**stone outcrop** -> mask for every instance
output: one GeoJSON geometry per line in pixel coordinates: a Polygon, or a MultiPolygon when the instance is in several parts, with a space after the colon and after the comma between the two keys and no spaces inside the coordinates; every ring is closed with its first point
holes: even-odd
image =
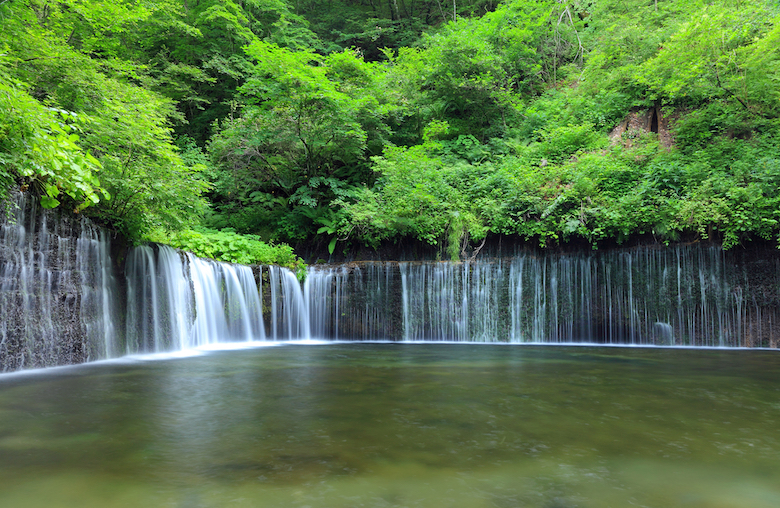
{"type": "Polygon", "coordinates": [[[121,257],[128,260],[122,271],[112,257],[110,235],[85,219],[41,209],[36,200],[15,193],[0,208],[0,372],[77,363],[135,353],[171,351],[226,341],[309,338],[359,340],[435,340],[618,343],[705,346],[777,347],[780,337],[780,252],[772,245],[755,245],[724,252],[716,245],[684,244],[560,252],[522,250],[519,246],[487,249],[470,263],[376,261],[314,266],[303,289],[291,271],[277,267],[247,267],[203,260],[164,246],[141,246],[121,257]]]}
{"type": "Polygon", "coordinates": [[[107,234],[83,218],[77,218],[42,209],[36,200],[16,192],[0,206],[0,341],[0,371],[79,363],[108,356],[107,343],[115,331],[117,293],[113,268],[108,252],[109,245],[107,234]]]}
{"type": "Polygon", "coordinates": [[[674,142],[673,136],[670,130],[670,126],[674,120],[674,115],[664,115],[661,107],[657,105],[651,108],[643,110],[636,110],[629,113],[624,119],[609,135],[610,139],[614,144],[622,143],[626,146],[631,146],[634,139],[644,134],[651,133],[657,133],[660,145],[668,149],[673,146],[674,142]]]}

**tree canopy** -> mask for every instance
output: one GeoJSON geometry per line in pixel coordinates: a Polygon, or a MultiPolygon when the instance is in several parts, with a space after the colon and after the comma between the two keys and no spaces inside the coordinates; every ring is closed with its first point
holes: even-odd
{"type": "Polygon", "coordinates": [[[709,238],[729,247],[757,238],[778,241],[780,228],[780,9],[775,2],[676,0],[516,0],[443,3],[436,0],[295,0],[164,2],[16,0],[0,4],[0,189],[20,187],[39,193],[44,207],[66,206],[117,229],[134,241],[158,237],[196,239],[234,236],[341,250],[409,239],[435,246],[443,257],[458,259],[489,235],[510,236],[548,247],[575,240],[598,245],[643,236],[662,242],[709,238]]]}

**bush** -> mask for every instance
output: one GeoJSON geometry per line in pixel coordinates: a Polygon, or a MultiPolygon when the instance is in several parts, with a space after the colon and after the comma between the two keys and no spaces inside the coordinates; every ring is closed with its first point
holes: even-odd
{"type": "Polygon", "coordinates": [[[198,230],[187,230],[169,235],[160,234],[154,235],[151,240],[190,252],[198,256],[226,262],[248,265],[255,264],[283,266],[299,272],[305,269],[305,264],[293,251],[289,245],[274,245],[263,242],[256,235],[239,235],[229,228],[219,231],[202,228],[198,230]]]}

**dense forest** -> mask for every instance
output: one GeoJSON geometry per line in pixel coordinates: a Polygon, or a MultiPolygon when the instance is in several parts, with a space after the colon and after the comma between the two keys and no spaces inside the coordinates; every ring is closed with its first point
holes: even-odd
{"type": "Polygon", "coordinates": [[[780,8],[775,1],[712,0],[470,0],[448,3],[441,0],[138,0],[1,0],[0,5],[0,194],[17,188],[40,194],[42,206],[81,213],[137,242],[157,240],[227,261],[292,263],[295,257],[287,243],[333,252],[412,239],[434,247],[443,259],[461,259],[489,236],[509,236],[547,248],[575,241],[597,246],[645,236],[666,243],[684,239],[716,240],[728,248],[757,238],[778,243],[780,212],[780,8]]]}

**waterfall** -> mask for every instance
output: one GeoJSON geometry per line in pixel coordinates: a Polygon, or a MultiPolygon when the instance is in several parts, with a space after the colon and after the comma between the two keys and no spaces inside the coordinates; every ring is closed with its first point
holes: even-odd
{"type": "Polygon", "coordinates": [[[41,209],[36,201],[16,192],[0,208],[0,363],[2,371],[76,363],[140,352],[170,352],[222,342],[307,339],[358,340],[648,344],[657,345],[777,347],[776,323],[780,317],[780,258],[775,250],[725,252],[716,246],[680,245],[669,247],[644,247],[566,254],[532,254],[522,252],[464,263],[440,262],[359,262],[340,265],[312,265],[303,286],[291,270],[275,266],[249,267],[203,259],[162,245],[142,245],[126,252],[123,273],[116,277],[109,234],[86,220],[41,209]]]}
{"type": "Polygon", "coordinates": [[[183,343],[182,347],[198,346],[218,341],[232,340],[236,341],[265,340],[265,332],[261,320],[261,304],[255,281],[250,268],[246,266],[226,264],[198,258],[190,254],[186,254],[190,266],[196,312],[196,319],[192,331],[192,342],[183,343]]]}
{"type": "Polygon", "coordinates": [[[110,246],[108,235],[85,219],[67,217],[41,208],[37,201],[21,193],[11,193],[4,203],[0,203],[0,318],[0,371],[83,362],[116,355],[115,339],[118,310],[116,305],[118,292],[109,254],[110,246]]]}
{"type": "Polygon", "coordinates": [[[330,267],[316,272],[316,275],[308,277],[304,287],[304,301],[307,305],[307,313],[310,326],[310,333],[312,337],[321,338],[329,337],[335,340],[341,339],[344,331],[339,329],[342,302],[346,299],[345,291],[348,272],[345,267],[330,267]]]}
{"type": "Polygon", "coordinates": [[[398,263],[355,263],[347,265],[326,266],[310,265],[304,287],[304,296],[312,338],[338,340],[396,340],[400,338],[395,332],[404,321],[399,297],[410,294],[402,290],[404,272],[398,273],[398,263]]]}
{"type": "Polygon", "coordinates": [[[512,256],[465,263],[431,262],[366,262],[340,266],[317,266],[310,268],[305,293],[314,333],[323,338],[420,341],[490,341],[555,343],[594,343],[708,346],[776,346],[777,340],[772,324],[779,319],[780,262],[771,251],[761,260],[726,252],[715,246],[682,245],[663,248],[639,248],[575,254],[516,254],[512,256]]]}
{"type": "Polygon", "coordinates": [[[311,339],[310,324],[308,317],[308,307],[304,299],[300,284],[295,275],[290,270],[276,266],[267,267],[271,293],[270,310],[272,324],[270,337],[272,340],[311,339]]]}
{"type": "Polygon", "coordinates": [[[179,253],[166,246],[160,246],[156,249],[148,245],[133,248],[128,254],[125,267],[125,275],[127,282],[125,353],[168,351],[172,349],[183,349],[189,347],[191,343],[190,331],[195,314],[193,306],[194,298],[187,266],[183,263],[179,253]]]}
{"type": "Polygon", "coordinates": [[[438,341],[442,340],[459,341],[492,341],[499,335],[501,326],[499,295],[496,286],[502,279],[503,265],[499,262],[470,265],[462,263],[399,263],[398,268],[402,276],[403,341],[425,340],[438,341]]]}
{"type": "Polygon", "coordinates": [[[127,262],[127,351],[168,351],[227,341],[308,339],[568,343],[594,343],[710,346],[776,346],[772,323],[777,322],[778,305],[774,298],[780,285],[780,265],[774,257],[758,265],[753,261],[731,257],[716,247],[688,246],[625,249],[599,253],[540,255],[521,253],[512,256],[465,263],[435,262],[374,262],[311,266],[303,288],[291,270],[273,266],[260,268],[257,284],[249,268],[200,259],[162,246],[144,246],[130,252],[127,262]]]}
{"type": "MultiPolygon", "coordinates": [[[[77,239],[76,257],[75,261],[80,280],[80,320],[85,330],[88,342],[95,344],[94,358],[108,358],[117,356],[120,352],[116,346],[118,291],[112,268],[110,252],[110,243],[106,231],[93,227],[85,219],[80,222],[81,233],[77,239]]],[[[60,250],[64,257],[67,247],[60,250]]],[[[63,238],[58,238],[58,242],[63,242],[63,238]]]]}
{"type": "Polygon", "coordinates": [[[221,342],[265,340],[266,334],[263,322],[261,297],[251,267],[202,259],[188,253],[184,254],[164,245],[134,247],[128,255],[125,271],[127,287],[126,353],[181,350],[221,342]]]}

